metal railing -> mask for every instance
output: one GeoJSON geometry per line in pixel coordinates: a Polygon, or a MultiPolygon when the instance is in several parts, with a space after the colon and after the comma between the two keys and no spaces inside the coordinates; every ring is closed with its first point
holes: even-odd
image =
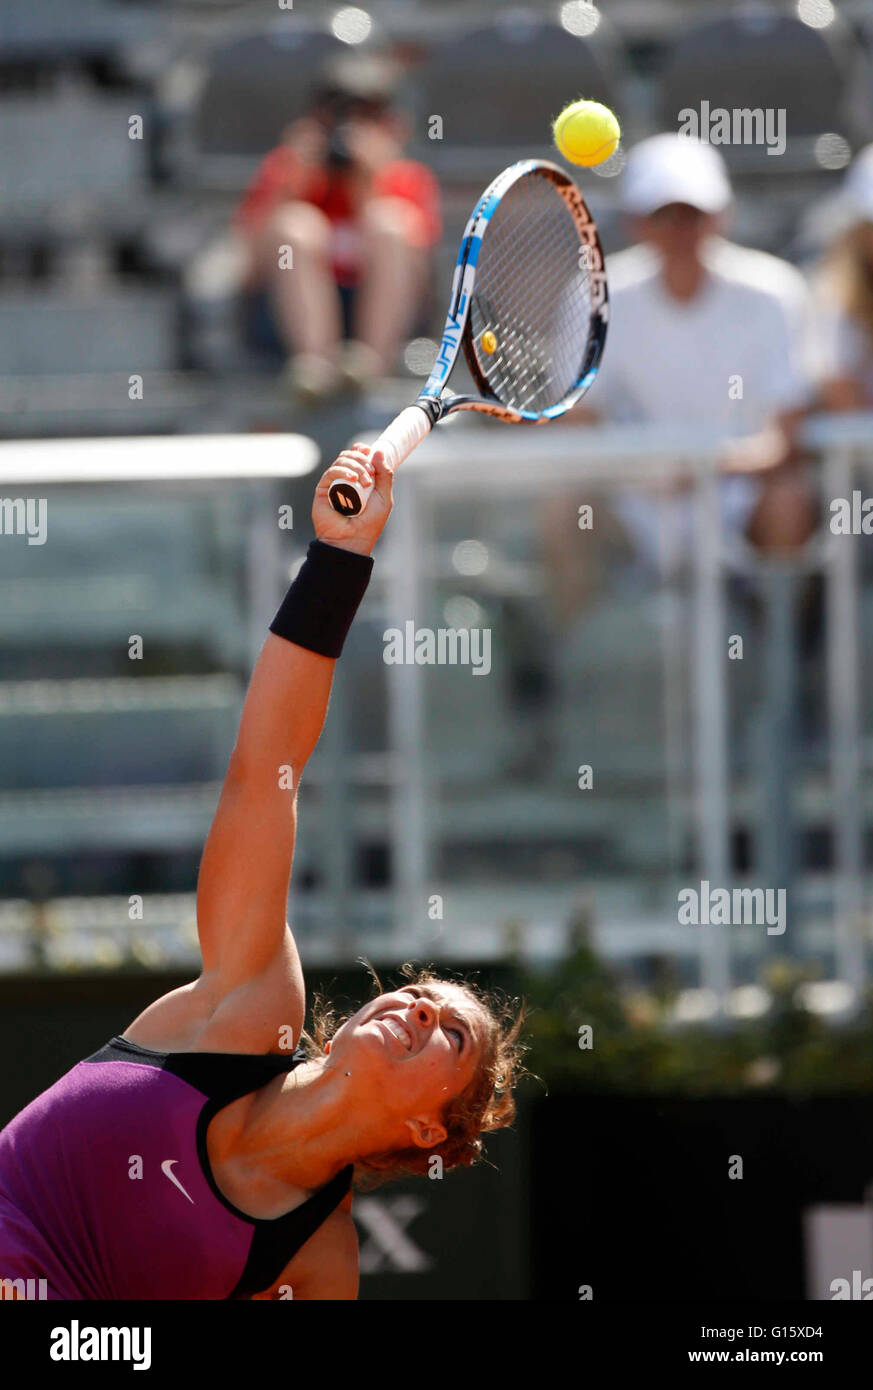
{"type": "MultiPolygon", "coordinates": [[[[373,958],[499,956],[510,946],[536,955],[561,954],[570,922],[587,915],[600,948],[617,957],[671,956],[684,964],[719,1011],[761,950],[725,930],[683,927],[665,906],[677,884],[696,879],[727,885],[743,881],[734,847],[736,820],[757,817],[755,882],[790,887],[808,874],[798,842],[797,812],[808,805],[831,832],[826,904],[807,933],[828,973],[859,991],[867,978],[869,932],[864,833],[872,812],[865,794],[862,649],[863,537],[835,535],[828,526],[830,501],[873,481],[873,416],[813,420],[807,430],[822,504],[820,529],[802,552],[784,561],[763,558],[734,535],[726,544],[718,500],[717,463],[724,441],[685,430],[512,429],[481,422],[443,424],[406,463],[396,485],[397,503],[348,655],[340,664],[325,734],[305,780],[292,910],[309,953],[369,951],[373,958]],[[494,649],[496,680],[466,681],[481,693],[447,717],[440,706],[454,691],[420,664],[386,665],[382,659],[383,629],[425,619],[455,571],[449,559],[451,535],[483,536],[492,555],[491,607],[507,592],[538,603],[543,588],[541,554],[495,563],[498,509],[530,540],[541,501],[551,496],[582,502],[595,494],[608,505],[625,490],[665,484],[683,478],[695,512],[689,551],[664,501],[652,500],[659,559],[651,584],[658,622],[648,674],[665,709],[654,768],[633,779],[637,743],[624,748],[607,791],[586,802],[534,780],[509,785],[486,754],[464,780],[465,751],[451,763],[454,731],[472,745],[489,720],[512,738],[520,714],[497,692],[507,664],[505,640],[494,649]],[[739,789],[725,660],[731,585],[738,577],[756,590],[764,610],[755,711],[759,756],[739,789]],[[814,782],[798,764],[798,647],[795,619],[799,589],[809,576],[821,576],[825,587],[826,766],[814,782]],[[555,858],[597,834],[634,843],[627,862],[601,871],[572,864],[550,876],[523,864],[526,845],[555,858]],[[391,866],[380,883],[361,880],[359,853],[370,842],[387,846],[391,866]],[[499,866],[454,873],[451,855],[486,844],[499,866]],[[384,728],[367,743],[355,729],[361,709],[368,717],[385,714],[384,728]],[[454,904],[435,926],[427,906],[439,894],[454,904]],[[301,868],[316,868],[316,887],[301,888],[301,868]],[[452,718],[473,726],[453,731],[452,718]]],[[[88,488],[166,493],[169,505],[189,490],[213,492],[222,479],[249,497],[239,543],[247,557],[250,663],[287,574],[288,556],[277,531],[273,480],[307,473],[315,466],[315,446],[292,436],[58,442],[0,446],[1,491],[89,495],[88,488]]],[[[0,799],[0,841],[9,853],[34,851],[43,827],[46,852],[136,841],[145,852],[201,844],[219,788],[212,783],[6,791],[0,799]]],[[[637,717],[619,687],[605,689],[618,729],[637,717]]],[[[598,674],[586,631],[574,661],[580,678],[598,674]]],[[[796,952],[794,924],[769,945],[796,952]]],[[[615,637],[616,670],[634,654],[615,637]]],[[[74,687],[59,686],[51,700],[69,703],[74,687]]],[[[8,686],[15,719],[23,687],[8,686]]],[[[196,682],[184,691],[197,704],[196,682]]]]}
{"type": "MultiPolygon", "coordinates": [[[[696,508],[691,553],[693,628],[679,637],[690,647],[693,771],[694,876],[727,886],[736,877],[732,867],[727,695],[724,671],[726,647],[726,585],[733,574],[756,584],[764,602],[767,626],[762,717],[769,753],[763,787],[761,874],[768,883],[790,881],[797,845],[791,831],[793,733],[790,706],[797,692],[792,673],[796,652],[791,619],[800,582],[809,573],[824,576],[827,618],[823,652],[828,676],[828,761],[836,900],[832,923],[834,971],[856,991],[866,983],[869,930],[865,915],[863,843],[861,704],[858,606],[860,537],[833,534],[829,528],[829,502],[836,497],[850,498],[860,479],[873,480],[873,416],[819,418],[809,423],[806,441],[819,457],[817,475],[822,506],[820,529],[802,552],[786,560],[764,559],[736,536],[726,546],[718,504],[718,461],[725,441],[690,430],[548,428],[538,431],[444,425],[406,462],[388,540],[389,555],[378,569],[397,626],[422,612],[423,596],[434,581],[432,537],[442,508],[483,498],[507,499],[521,512],[549,494],[573,489],[582,502],[588,488],[611,494],[623,488],[685,478],[696,508]]],[[[432,778],[428,763],[425,670],[410,664],[389,670],[390,743],[404,770],[391,795],[396,944],[408,943],[410,924],[419,924],[436,876],[432,778]]],[[[699,950],[699,983],[717,1001],[725,1001],[732,984],[733,966],[729,932],[700,930],[695,944],[686,927],[666,935],[652,922],[651,942],[672,942],[678,951],[699,950]]],[[[653,507],[653,525],[662,526],[660,583],[669,586],[682,562],[677,536],[669,527],[669,508],[653,507]]],[[[645,931],[633,933],[638,948],[645,931]]]]}

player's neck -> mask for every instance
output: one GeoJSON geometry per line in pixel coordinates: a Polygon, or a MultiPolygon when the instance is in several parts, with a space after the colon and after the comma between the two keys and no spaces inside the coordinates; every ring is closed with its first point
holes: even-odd
{"type": "Polygon", "coordinates": [[[264,1090],[250,1103],[229,1139],[235,1155],[255,1157],[260,1168],[301,1189],[313,1189],[322,1185],[359,1154],[386,1148],[384,1128],[374,1119],[368,1124],[368,1109],[355,1094],[351,1077],[324,1064],[324,1058],[305,1064],[283,1079],[279,1090],[274,1084],[264,1090]]]}

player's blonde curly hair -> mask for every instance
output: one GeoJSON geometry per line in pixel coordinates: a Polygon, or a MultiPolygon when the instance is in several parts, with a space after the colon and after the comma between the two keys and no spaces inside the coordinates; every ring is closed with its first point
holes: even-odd
{"type": "MultiPolygon", "coordinates": [[[[461,1093],[446,1103],[440,1119],[448,1132],[444,1141],[429,1151],[415,1146],[370,1155],[356,1162],[354,1184],[360,1190],[369,1190],[387,1181],[413,1175],[427,1175],[433,1156],[439,1154],[444,1170],[474,1164],[485,1156],[482,1135],[511,1125],[517,1111],[513,1089],[525,1071],[521,1061],[526,1048],[520,1039],[526,1013],[525,1005],[461,979],[451,981],[428,967],[418,968],[408,962],[399,969],[405,985],[423,988],[452,984],[465,990],[474,1002],[483,1021],[481,1052],[474,1077],[461,1093]]],[[[303,1032],[300,1042],[311,1060],[327,1055],[325,1045],[352,1014],[338,1018],[334,1007],[317,995],[312,1006],[312,1030],[303,1032]]],[[[374,969],[367,964],[373,983],[373,999],[386,992],[374,969]]]]}

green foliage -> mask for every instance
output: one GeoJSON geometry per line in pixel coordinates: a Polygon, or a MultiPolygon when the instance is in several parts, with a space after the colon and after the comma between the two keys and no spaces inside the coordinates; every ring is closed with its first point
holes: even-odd
{"type": "Polygon", "coordinates": [[[519,986],[530,1008],[526,1031],[530,1049],[526,1066],[549,1085],[638,1094],[707,1095],[761,1091],[784,1094],[861,1093],[873,1091],[873,992],[851,1018],[836,1024],[805,1008],[800,987],[812,980],[812,972],[792,962],[773,962],[764,970],[761,981],[772,1001],[762,1017],[712,1024],[676,1022],[673,1007],[679,990],[667,977],[645,993],[624,987],[617,972],[605,964],[586,944],[579,944],[570,956],[549,972],[522,971],[519,986]],[[579,1046],[579,1026],[591,1025],[594,1043],[588,1050],[579,1046]]]}

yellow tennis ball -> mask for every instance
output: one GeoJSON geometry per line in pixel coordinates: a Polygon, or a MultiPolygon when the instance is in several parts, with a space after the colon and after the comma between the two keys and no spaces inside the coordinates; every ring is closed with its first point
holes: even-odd
{"type": "Polygon", "coordinates": [[[481,336],[480,343],[484,352],[490,355],[496,351],[497,347],[497,339],[494,333],[487,329],[481,336]]]}
{"type": "Polygon", "coordinates": [[[588,167],[602,163],[614,153],[618,146],[621,134],[619,123],[613,112],[606,106],[593,101],[579,100],[565,107],[553,125],[553,136],[557,148],[570,162],[588,167]]]}

